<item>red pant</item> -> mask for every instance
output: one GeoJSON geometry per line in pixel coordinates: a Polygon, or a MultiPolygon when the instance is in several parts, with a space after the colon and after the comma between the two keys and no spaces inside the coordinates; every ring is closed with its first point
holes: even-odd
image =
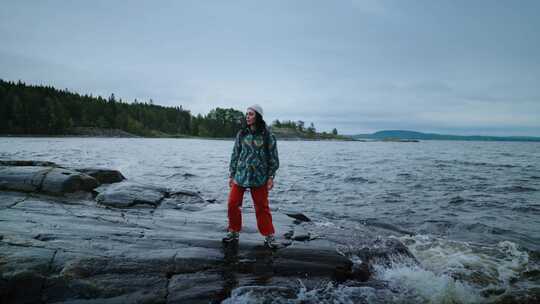
{"type": "MultiPolygon", "coordinates": [[[[258,230],[264,236],[274,234],[274,228],[272,222],[272,218],[269,207],[268,194],[268,190],[266,185],[254,188],[251,188],[250,192],[254,203],[256,214],[258,230]]],[[[229,231],[239,232],[241,230],[242,222],[241,208],[244,194],[246,188],[237,185],[233,182],[228,201],[228,209],[229,231]]]]}

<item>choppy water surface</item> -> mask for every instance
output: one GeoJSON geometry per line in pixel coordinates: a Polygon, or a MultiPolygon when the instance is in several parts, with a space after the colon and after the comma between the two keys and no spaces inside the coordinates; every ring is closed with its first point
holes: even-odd
{"type": "MultiPolygon", "coordinates": [[[[297,297],[281,296],[278,289],[237,288],[226,302],[257,302],[308,303],[312,302],[345,303],[373,302],[456,303],[498,302],[509,296],[526,301],[540,294],[540,143],[429,141],[417,143],[279,141],[278,146],[281,165],[271,197],[271,208],[302,212],[311,217],[319,227],[337,227],[347,234],[362,226],[372,227],[382,235],[400,238],[421,262],[420,268],[397,260],[393,266],[377,268],[377,278],[389,282],[389,288],[381,289],[329,284],[308,291],[299,280],[297,297]]],[[[0,159],[49,160],[63,165],[108,167],[118,169],[131,180],[179,189],[199,190],[206,196],[226,204],[228,164],[233,142],[183,139],[31,138],[0,138],[0,159]]]]}

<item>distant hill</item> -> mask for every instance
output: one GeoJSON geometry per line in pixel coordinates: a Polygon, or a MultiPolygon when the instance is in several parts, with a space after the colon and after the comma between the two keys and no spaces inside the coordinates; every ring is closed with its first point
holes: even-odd
{"type": "Polygon", "coordinates": [[[380,131],[370,134],[364,134],[352,135],[351,137],[355,139],[387,140],[389,139],[412,140],[451,140],[474,141],[523,141],[540,142],[540,137],[518,136],[510,136],[506,137],[496,136],[470,136],[450,135],[431,133],[426,133],[404,130],[383,130],[385,131],[380,131]]]}

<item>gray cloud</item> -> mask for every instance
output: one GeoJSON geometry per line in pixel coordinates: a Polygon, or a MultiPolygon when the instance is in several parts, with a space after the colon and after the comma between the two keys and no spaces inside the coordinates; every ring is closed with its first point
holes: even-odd
{"type": "Polygon", "coordinates": [[[504,2],[484,1],[354,1],[339,2],[317,1],[279,1],[267,2],[245,1],[130,1],[54,2],[14,1],[4,4],[0,16],[0,77],[9,80],[21,80],[107,96],[113,92],[127,100],[152,98],[157,104],[181,105],[195,113],[205,113],[218,106],[242,109],[253,102],[263,104],[269,120],[276,118],[313,121],[320,130],[336,127],[344,133],[357,133],[396,128],[469,134],[540,135],[540,91],[537,85],[540,81],[540,22],[537,17],[540,5],[537,1],[504,2]]]}

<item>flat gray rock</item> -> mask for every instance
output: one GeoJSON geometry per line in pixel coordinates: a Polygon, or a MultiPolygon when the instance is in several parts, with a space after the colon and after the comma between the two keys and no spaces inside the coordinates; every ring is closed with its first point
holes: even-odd
{"type": "Polygon", "coordinates": [[[62,194],[63,193],[71,193],[79,191],[90,191],[98,186],[99,184],[97,180],[90,176],[85,174],[70,170],[61,168],[52,168],[46,175],[42,183],[40,191],[48,193],[62,194]]]}
{"type": "Polygon", "coordinates": [[[311,233],[308,231],[302,226],[298,225],[299,226],[294,227],[294,234],[292,235],[292,239],[295,241],[299,241],[304,242],[302,241],[307,241],[311,240],[311,233]]]}
{"type": "Polygon", "coordinates": [[[14,167],[8,166],[0,167],[0,190],[8,190],[28,192],[34,192],[39,190],[46,175],[53,168],[49,167],[27,166],[20,166],[14,167]]]}
{"type": "Polygon", "coordinates": [[[80,191],[90,191],[99,185],[97,180],[85,174],[71,170],[58,167],[34,166],[2,166],[0,169],[0,190],[7,190],[29,192],[41,192],[53,194],[57,194],[70,193],[80,191]]]}
{"type": "Polygon", "coordinates": [[[206,200],[199,194],[195,192],[187,191],[176,191],[178,192],[170,193],[168,196],[162,203],[164,208],[173,208],[179,210],[193,212],[200,211],[204,209],[208,205],[212,203],[206,200]]]}
{"type": "Polygon", "coordinates": [[[162,200],[166,197],[168,193],[167,189],[163,188],[126,181],[125,182],[112,184],[106,187],[107,188],[101,187],[95,190],[100,193],[97,195],[96,200],[99,204],[111,207],[120,208],[127,208],[136,206],[143,207],[145,206],[154,208],[158,206],[162,200]]]}
{"type": "Polygon", "coordinates": [[[58,167],[57,163],[46,161],[42,161],[22,160],[0,160],[0,166],[39,166],[54,167],[58,167]]]}
{"type": "Polygon", "coordinates": [[[116,170],[109,169],[103,168],[77,168],[76,171],[86,174],[94,178],[101,184],[108,184],[120,182],[126,179],[122,174],[122,173],[116,170]]]}
{"type": "Polygon", "coordinates": [[[286,213],[286,215],[299,221],[300,222],[310,222],[311,220],[310,218],[305,215],[301,213],[286,213]]]}
{"type": "Polygon", "coordinates": [[[50,263],[55,253],[55,250],[40,248],[19,248],[12,246],[7,246],[1,243],[0,244],[0,303],[39,303],[41,300],[41,288],[48,274],[50,263]]]}
{"type": "Polygon", "coordinates": [[[224,286],[222,274],[215,272],[200,272],[198,273],[188,273],[175,275],[171,277],[168,287],[169,295],[167,299],[167,303],[209,303],[208,299],[217,298],[222,291],[224,286]]]}

